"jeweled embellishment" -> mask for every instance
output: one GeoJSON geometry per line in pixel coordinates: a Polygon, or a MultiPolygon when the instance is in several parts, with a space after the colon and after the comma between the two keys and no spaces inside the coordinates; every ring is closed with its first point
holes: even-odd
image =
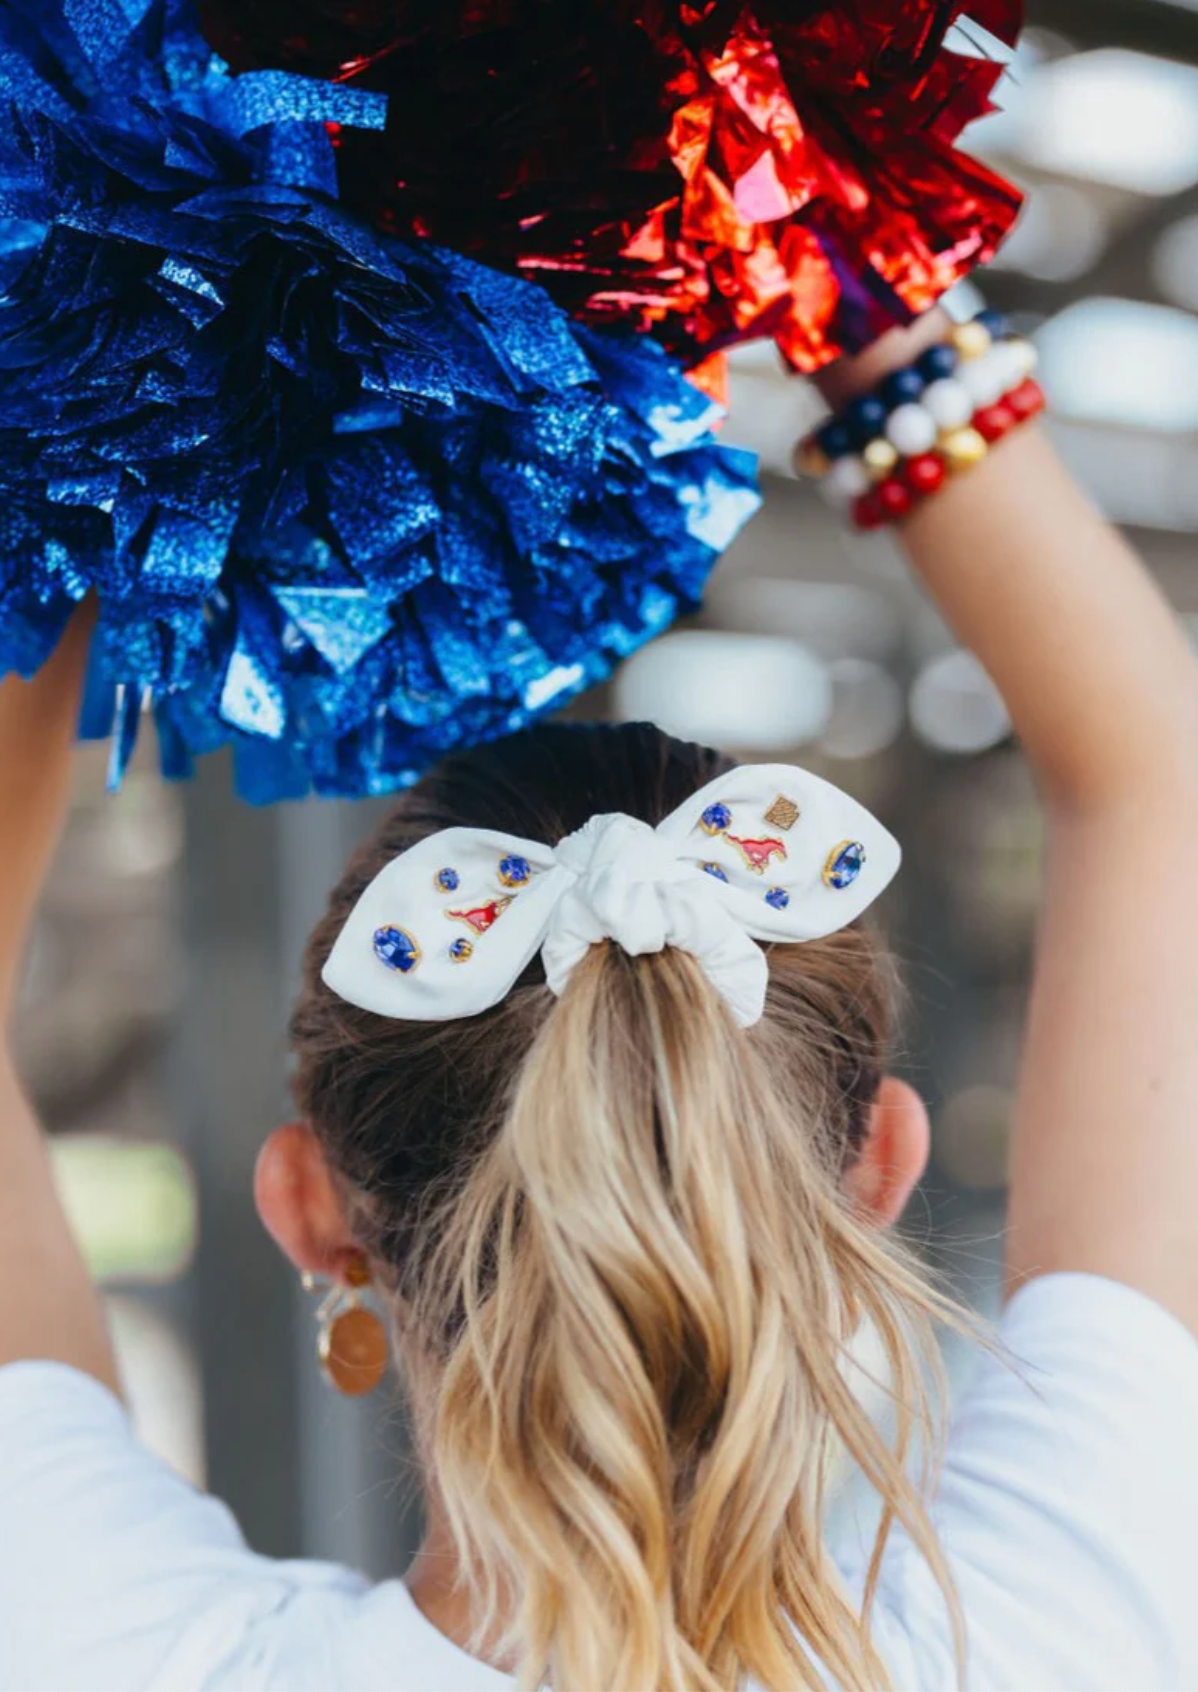
{"type": "Polygon", "coordinates": [[[373,948],[376,956],[388,968],[403,974],[409,973],[417,967],[422,955],[419,945],[410,933],[392,925],[386,925],[376,930],[373,936],[373,948]]]}
{"type": "Polygon", "coordinates": [[[774,909],[780,911],[785,910],[790,904],[790,893],[783,887],[774,887],[765,894],[765,902],[774,909]]]}
{"type": "Polygon", "coordinates": [[[469,960],[474,954],[474,945],[472,941],[464,937],[460,937],[452,942],[448,949],[449,957],[456,963],[462,963],[469,960]]]}
{"type": "Polygon", "coordinates": [[[844,841],[837,845],[829,855],[822,873],[825,884],[835,890],[844,890],[853,884],[862,872],[866,861],[866,849],[860,842],[844,841]]]}
{"type": "Polygon", "coordinates": [[[460,887],[460,877],[456,869],[448,866],[439,870],[435,878],[435,884],[440,891],[447,893],[455,892],[460,887]]]}
{"type": "Polygon", "coordinates": [[[757,874],[763,874],[774,858],[785,860],[787,856],[786,848],[783,842],[775,838],[757,839],[743,839],[727,834],[725,838],[739,850],[748,868],[757,874]]]}
{"type": "Polygon", "coordinates": [[[701,867],[705,872],[721,882],[728,883],[728,877],[722,866],[714,862],[705,862],[701,867]]]}
{"type": "Polygon", "coordinates": [[[780,794],[775,799],[764,814],[764,819],[767,823],[788,832],[800,818],[800,808],[797,803],[788,797],[780,794]]]}
{"type": "Polygon", "coordinates": [[[477,907],[461,910],[449,910],[444,913],[448,919],[466,923],[478,935],[485,933],[498,919],[501,914],[512,902],[510,896],[489,901],[477,907]]]}
{"type": "Polygon", "coordinates": [[[502,859],[498,867],[498,875],[502,884],[507,887],[521,887],[526,885],[531,878],[532,871],[528,860],[518,855],[511,855],[502,859]]]}
{"type": "Polygon", "coordinates": [[[717,802],[707,806],[700,819],[700,825],[707,834],[715,836],[724,833],[732,824],[732,812],[726,803],[717,802]]]}

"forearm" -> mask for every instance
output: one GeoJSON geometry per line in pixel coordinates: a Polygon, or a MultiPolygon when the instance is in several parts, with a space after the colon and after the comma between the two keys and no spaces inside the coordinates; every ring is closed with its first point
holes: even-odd
{"type": "Polygon", "coordinates": [[[65,1216],[58,1195],[49,1148],[20,1085],[10,1054],[0,1045],[0,1365],[30,1359],[58,1361],[89,1373],[119,1394],[120,1382],[101,1302],[65,1216]]]}
{"type": "Polygon", "coordinates": [[[7,1028],[24,953],[42,884],[55,848],[68,798],[72,751],[92,620],[91,608],[83,608],[72,621],[57,652],[31,683],[11,676],[0,683],[0,1027],[7,1028]]]}
{"type": "MultiPolygon", "coordinates": [[[[921,504],[901,528],[910,559],[963,644],[975,653],[998,686],[1049,807],[1090,810],[1155,792],[1176,792],[1179,782],[1198,789],[1198,669],[1179,626],[1145,570],[1118,533],[1102,519],[1065,471],[1039,428],[1027,428],[1006,440],[982,463],[921,504]]],[[[859,360],[832,372],[822,385],[835,403],[871,385],[945,333],[948,320],[936,312],[903,336],[890,337],[859,360]]]]}
{"type": "Polygon", "coordinates": [[[0,1127],[0,1365],[28,1358],[54,1359],[85,1370],[116,1389],[117,1374],[101,1308],[59,1202],[48,1148],[19,1081],[7,1033],[23,956],[45,875],[56,847],[68,800],[72,749],[92,618],[90,607],[75,617],[55,655],[30,684],[10,678],[0,684],[0,1127]]]}
{"type": "Polygon", "coordinates": [[[1066,472],[1039,430],[1032,428],[1006,441],[994,455],[914,513],[903,535],[911,558],[962,642],[974,652],[998,686],[1049,806],[1084,812],[1198,788],[1198,668],[1180,627],[1149,575],[1118,533],[1102,520],[1066,472]]]}
{"type": "MultiPolygon", "coordinates": [[[[1038,429],[1026,428],[917,508],[901,532],[912,562],[961,640],[979,657],[1003,694],[1045,800],[1049,822],[1046,882],[1016,1109],[1006,1257],[1010,1285],[1048,1270],[1086,1270],[1134,1285],[1172,1309],[1198,1333],[1198,1253],[1194,1248],[1193,1193],[1198,1184],[1198,1139],[1192,1127],[1198,1100],[1198,887],[1184,865],[1185,846],[1198,828],[1198,669],[1182,632],[1142,563],[1070,480],[1038,429]]],[[[910,360],[906,347],[892,342],[835,376],[836,398],[910,360]]],[[[915,338],[938,338],[943,324],[917,325],[915,338]]]]}

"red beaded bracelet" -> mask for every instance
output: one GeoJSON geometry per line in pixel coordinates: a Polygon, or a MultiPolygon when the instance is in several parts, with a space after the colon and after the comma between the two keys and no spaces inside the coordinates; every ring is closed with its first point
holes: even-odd
{"type": "Polygon", "coordinates": [[[1027,378],[997,403],[978,409],[968,426],[943,441],[939,450],[905,459],[892,474],[855,500],[851,513],[856,528],[871,530],[905,519],[916,503],[939,491],[951,472],[961,471],[981,461],[991,446],[1045,409],[1046,401],[1043,391],[1035,379],[1027,378]]]}

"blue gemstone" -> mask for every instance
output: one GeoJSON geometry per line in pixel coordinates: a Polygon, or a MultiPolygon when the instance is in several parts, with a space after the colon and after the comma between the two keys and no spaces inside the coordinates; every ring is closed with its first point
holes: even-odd
{"type": "Polygon", "coordinates": [[[993,339],[998,340],[1006,338],[1009,333],[1009,323],[1004,314],[992,308],[987,308],[976,314],[975,321],[989,331],[993,339]]]}
{"type": "Polygon", "coordinates": [[[855,448],[863,449],[883,433],[889,413],[886,404],[877,395],[867,394],[852,401],[846,410],[845,419],[855,448]]]}
{"type": "Polygon", "coordinates": [[[469,939],[462,937],[453,941],[449,947],[449,955],[453,961],[466,961],[473,955],[474,945],[469,939]]]}
{"type": "Polygon", "coordinates": [[[912,367],[894,372],[883,384],[880,391],[882,399],[893,410],[902,405],[918,401],[924,391],[926,384],[918,369],[912,367]]]}
{"type": "Polygon", "coordinates": [[[828,886],[836,890],[843,890],[852,885],[862,872],[866,859],[865,846],[858,842],[844,842],[831,854],[823,872],[823,879],[828,886]]]}
{"type": "Polygon", "coordinates": [[[726,883],[728,882],[728,877],[725,871],[719,864],[712,862],[708,862],[701,865],[704,871],[719,881],[726,883]]]}
{"type": "Polygon", "coordinates": [[[786,888],[776,887],[769,890],[765,895],[765,902],[773,908],[780,911],[786,909],[790,902],[790,896],[786,888]]]}
{"type": "Polygon", "coordinates": [[[375,931],[373,938],[373,949],[380,961],[389,968],[405,974],[411,972],[420,961],[421,953],[418,944],[410,934],[394,926],[384,926],[375,931]]]}
{"type": "Polygon", "coordinates": [[[946,343],[928,348],[917,362],[916,368],[928,383],[951,377],[958,367],[959,355],[954,347],[946,343]]]}
{"type": "Polygon", "coordinates": [[[839,419],[832,419],[818,431],[816,438],[820,446],[829,459],[835,460],[846,456],[853,452],[854,448],[853,438],[846,423],[839,419]]]}
{"type": "Polygon", "coordinates": [[[717,834],[726,831],[732,824],[732,813],[729,807],[720,801],[709,806],[703,813],[701,819],[701,824],[705,831],[712,834],[717,834]]]}
{"type": "Polygon", "coordinates": [[[438,872],[436,878],[436,884],[441,891],[448,893],[456,892],[460,885],[460,877],[457,871],[451,867],[445,867],[438,872]]]}
{"type": "Polygon", "coordinates": [[[526,859],[518,855],[511,855],[501,860],[498,869],[499,879],[504,886],[517,887],[525,885],[531,878],[531,866],[526,859]]]}

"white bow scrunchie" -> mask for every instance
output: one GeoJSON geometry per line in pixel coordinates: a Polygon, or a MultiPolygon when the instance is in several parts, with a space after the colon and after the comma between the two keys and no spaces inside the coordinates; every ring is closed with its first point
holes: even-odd
{"type": "Polygon", "coordinates": [[[769,971],[759,941],[798,943],[835,933],[858,917],[892,880],[902,858],[897,841],[864,807],[828,782],[792,765],[741,766],[695,794],[656,828],[624,814],[598,815],[555,847],[482,830],[454,828],[429,836],[385,866],[361,895],[324,965],[323,980],[341,998],[380,1015],[415,1021],[445,1021],[475,1015],[501,1002],[539,949],[550,990],[559,995],[589,946],[609,938],[633,956],[675,946],[695,956],[741,1026],[753,1025],[763,1013],[769,971]]]}

